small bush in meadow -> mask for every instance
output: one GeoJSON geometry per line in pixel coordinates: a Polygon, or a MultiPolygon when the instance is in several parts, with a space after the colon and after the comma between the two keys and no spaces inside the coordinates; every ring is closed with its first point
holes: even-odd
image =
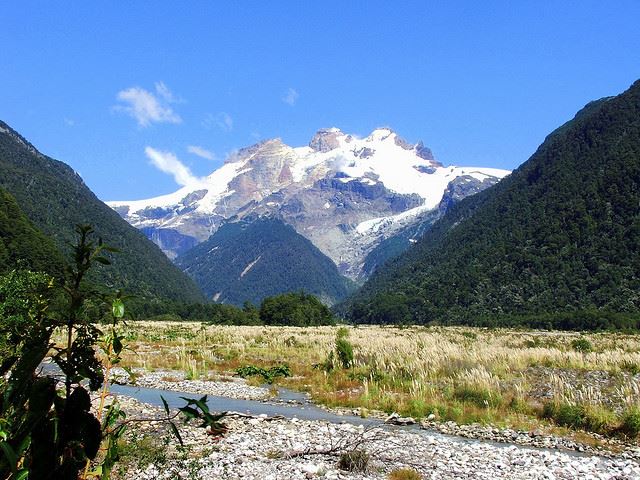
{"type": "Polygon", "coordinates": [[[628,372],[633,375],[637,375],[640,371],[640,365],[637,363],[626,360],[622,362],[621,366],[622,370],[624,370],[628,372]]]}
{"type": "Polygon", "coordinates": [[[423,477],[416,471],[412,469],[406,468],[396,469],[390,472],[388,476],[388,480],[422,480],[423,477]]]}
{"type": "Polygon", "coordinates": [[[575,428],[583,428],[586,423],[586,414],[583,406],[566,403],[549,402],[543,406],[543,417],[554,421],[557,425],[575,428]]]}
{"type": "Polygon", "coordinates": [[[593,345],[588,339],[584,338],[579,338],[572,341],[571,344],[572,347],[575,351],[583,353],[590,353],[593,349],[593,345]]]}
{"type": "Polygon", "coordinates": [[[352,367],[354,358],[352,344],[347,339],[349,333],[347,328],[341,326],[336,333],[335,346],[334,350],[330,351],[325,361],[314,365],[314,368],[320,368],[327,372],[331,372],[338,366],[347,369],[352,367]]]}
{"type": "Polygon", "coordinates": [[[342,367],[346,369],[351,367],[353,363],[354,356],[353,355],[353,347],[349,341],[344,338],[338,338],[336,341],[336,348],[337,356],[339,360],[342,367]]]}
{"type": "Polygon", "coordinates": [[[640,435],[640,409],[636,407],[633,407],[627,410],[623,416],[622,423],[620,427],[621,432],[628,437],[635,438],[640,435]]]}
{"type": "Polygon", "coordinates": [[[583,428],[589,431],[601,434],[605,434],[609,433],[616,422],[616,416],[614,412],[604,407],[600,406],[591,405],[585,408],[585,423],[583,428]]]}
{"type": "Polygon", "coordinates": [[[509,403],[509,408],[513,411],[517,413],[523,414],[527,414],[531,413],[531,408],[524,398],[517,396],[512,397],[511,401],[509,403]]]}
{"type": "Polygon", "coordinates": [[[342,470],[354,472],[366,472],[370,459],[370,455],[365,450],[357,449],[341,454],[339,458],[338,467],[342,470]]]}
{"type": "Polygon", "coordinates": [[[481,408],[498,407],[502,402],[502,396],[497,392],[493,392],[486,388],[476,387],[468,385],[457,387],[454,391],[454,398],[460,401],[473,404],[481,408]]]}
{"type": "Polygon", "coordinates": [[[343,368],[350,368],[353,364],[353,346],[347,339],[349,333],[347,328],[342,327],[337,330],[335,345],[336,353],[339,361],[343,368]]]}

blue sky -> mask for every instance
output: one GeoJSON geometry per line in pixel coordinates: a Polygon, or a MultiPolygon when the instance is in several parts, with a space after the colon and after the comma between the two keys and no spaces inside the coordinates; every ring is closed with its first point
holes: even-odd
{"type": "Polygon", "coordinates": [[[134,2],[7,2],[0,11],[0,117],[34,143],[42,152],[71,164],[103,200],[138,199],[174,191],[181,176],[175,165],[163,165],[170,175],[153,165],[145,150],[169,152],[194,175],[206,175],[219,165],[227,153],[265,138],[280,137],[291,146],[305,145],[318,128],[336,126],[349,133],[365,135],[378,126],[389,126],[409,141],[423,140],[443,163],[513,168],[525,161],[548,134],[590,100],[619,93],[640,77],[640,1],[594,1],[418,2],[335,1],[134,2]]]}

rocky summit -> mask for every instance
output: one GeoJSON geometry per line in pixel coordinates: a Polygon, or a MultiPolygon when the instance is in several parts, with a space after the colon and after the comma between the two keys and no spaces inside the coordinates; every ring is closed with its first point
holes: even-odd
{"type": "Polygon", "coordinates": [[[139,228],[172,259],[210,237],[224,222],[258,216],[270,216],[279,218],[291,226],[335,262],[341,273],[353,279],[363,278],[369,270],[362,272],[366,257],[380,242],[398,232],[427,218],[433,221],[455,201],[491,186],[509,173],[504,169],[446,166],[436,161],[431,151],[420,142],[411,145],[388,128],[377,129],[364,139],[335,128],[318,130],[307,146],[293,148],[276,139],[267,140],[240,150],[228,158],[224,165],[206,177],[197,179],[171,194],[140,201],[112,201],[107,203],[130,223],[139,228]]]}

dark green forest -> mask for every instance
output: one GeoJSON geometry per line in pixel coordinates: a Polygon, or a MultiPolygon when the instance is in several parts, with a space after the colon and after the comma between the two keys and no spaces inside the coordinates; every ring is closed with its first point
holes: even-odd
{"type": "Polygon", "coordinates": [[[640,80],[619,96],[590,103],[572,120],[551,133],[530,159],[497,185],[458,203],[402,256],[385,264],[355,295],[338,309],[351,320],[364,323],[470,323],[576,327],[598,325],[637,327],[640,306],[640,89],[640,80]]]}
{"type": "Polygon", "coordinates": [[[265,298],[261,304],[259,313],[261,322],[267,325],[302,326],[310,326],[327,325],[335,323],[333,316],[329,308],[320,302],[315,296],[307,294],[303,292],[292,292],[265,298]]]}
{"type": "Polygon", "coordinates": [[[53,241],[36,228],[29,220],[19,207],[14,197],[5,190],[0,187],[0,274],[15,268],[23,268],[45,272],[57,278],[62,278],[64,271],[64,260],[53,241]]]}
{"type": "MultiPolygon", "coordinates": [[[[166,258],[160,249],[94,195],[75,172],[67,165],[41,154],[27,141],[0,120],[0,186],[11,193],[24,213],[35,226],[51,239],[63,254],[68,254],[75,235],[75,225],[80,224],[92,224],[98,237],[119,250],[120,254],[112,257],[113,265],[109,268],[97,268],[92,279],[111,288],[120,288],[144,298],[160,297],[180,301],[198,302],[204,299],[195,284],[166,258]]],[[[113,171],[114,181],[118,181],[118,173],[113,171]]]]}
{"type": "Polygon", "coordinates": [[[321,302],[316,296],[301,292],[291,292],[265,297],[258,306],[246,301],[242,307],[229,304],[211,303],[191,303],[164,301],[142,304],[138,303],[133,308],[136,317],[152,320],[185,321],[195,321],[225,325],[277,325],[300,326],[330,325],[335,323],[335,318],[330,309],[321,302]]]}
{"type": "Polygon", "coordinates": [[[309,241],[279,219],[262,217],[256,219],[225,224],[206,241],[198,245],[176,259],[176,263],[195,280],[208,297],[221,302],[240,305],[247,301],[258,304],[267,296],[301,289],[316,296],[329,303],[345,298],[352,287],[351,282],[339,274],[336,265],[309,241]]]}

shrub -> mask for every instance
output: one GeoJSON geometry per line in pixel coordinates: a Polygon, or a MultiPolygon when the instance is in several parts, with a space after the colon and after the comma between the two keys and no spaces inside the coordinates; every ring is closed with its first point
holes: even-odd
{"type": "Polygon", "coordinates": [[[629,437],[634,438],[638,437],[640,434],[640,411],[637,407],[633,407],[628,410],[624,414],[620,428],[621,433],[629,437]]]}
{"type": "Polygon", "coordinates": [[[611,428],[616,422],[616,416],[612,411],[600,406],[590,405],[585,408],[585,423],[583,428],[589,431],[601,434],[606,434],[610,432],[611,428]]]}
{"type": "Polygon", "coordinates": [[[517,413],[523,414],[527,414],[531,413],[531,409],[530,405],[526,401],[526,400],[518,396],[514,396],[509,403],[509,408],[513,411],[517,413]]]}
{"type": "Polygon", "coordinates": [[[252,365],[248,365],[240,367],[236,370],[236,374],[242,378],[246,378],[252,376],[261,376],[267,384],[271,384],[279,377],[291,377],[291,371],[287,364],[282,364],[277,366],[272,367],[268,370],[252,365]]]}
{"type": "Polygon", "coordinates": [[[370,456],[365,450],[358,449],[343,453],[342,452],[337,466],[342,470],[354,472],[365,472],[368,467],[370,456]]]}
{"type": "Polygon", "coordinates": [[[626,360],[622,362],[621,368],[626,371],[633,375],[637,375],[640,371],[640,365],[637,363],[626,360]]]}
{"type": "MultiPolygon", "coordinates": [[[[616,417],[614,413],[608,409],[596,406],[588,406],[565,403],[550,402],[544,405],[542,416],[553,421],[558,425],[577,429],[581,429],[597,433],[604,434],[609,433],[613,424],[615,423],[616,417]]],[[[640,423],[640,415],[638,419],[640,423]]]]}
{"type": "Polygon", "coordinates": [[[493,392],[489,389],[466,385],[457,387],[454,391],[454,398],[460,401],[473,404],[481,408],[498,407],[502,402],[502,396],[497,392],[493,392]]]}
{"type": "Polygon", "coordinates": [[[591,352],[593,349],[592,343],[587,339],[585,338],[579,338],[572,341],[571,345],[574,350],[578,352],[585,353],[591,352]]]}
{"type": "Polygon", "coordinates": [[[314,368],[321,368],[327,372],[330,372],[336,368],[336,363],[338,363],[345,369],[350,368],[353,364],[354,357],[352,344],[347,340],[348,332],[348,328],[342,327],[338,329],[336,334],[335,349],[330,351],[325,361],[320,364],[314,365],[314,368]]]}
{"type": "Polygon", "coordinates": [[[354,356],[353,355],[353,347],[349,341],[344,338],[338,338],[335,345],[338,359],[343,368],[347,369],[351,367],[353,363],[354,356]]]}
{"type": "Polygon", "coordinates": [[[477,334],[473,332],[468,331],[464,331],[460,334],[464,337],[470,340],[476,340],[477,338],[477,334]]]}
{"type": "Polygon", "coordinates": [[[586,415],[585,408],[581,405],[575,405],[567,403],[562,403],[550,402],[544,405],[542,414],[544,418],[552,419],[557,425],[575,428],[583,428],[586,424],[586,415]]]}
{"type": "Polygon", "coordinates": [[[423,477],[416,471],[412,469],[406,468],[396,469],[390,472],[388,476],[388,480],[422,480],[423,477]]]}
{"type": "Polygon", "coordinates": [[[423,399],[413,398],[408,403],[406,409],[402,412],[407,415],[416,418],[421,418],[427,416],[431,408],[423,399]]]}
{"type": "Polygon", "coordinates": [[[463,419],[464,415],[463,409],[458,406],[452,406],[448,407],[443,407],[438,409],[438,412],[444,411],[444,414],[440,414],[440,418],[453,421],[458,422],[463,419]]]}

